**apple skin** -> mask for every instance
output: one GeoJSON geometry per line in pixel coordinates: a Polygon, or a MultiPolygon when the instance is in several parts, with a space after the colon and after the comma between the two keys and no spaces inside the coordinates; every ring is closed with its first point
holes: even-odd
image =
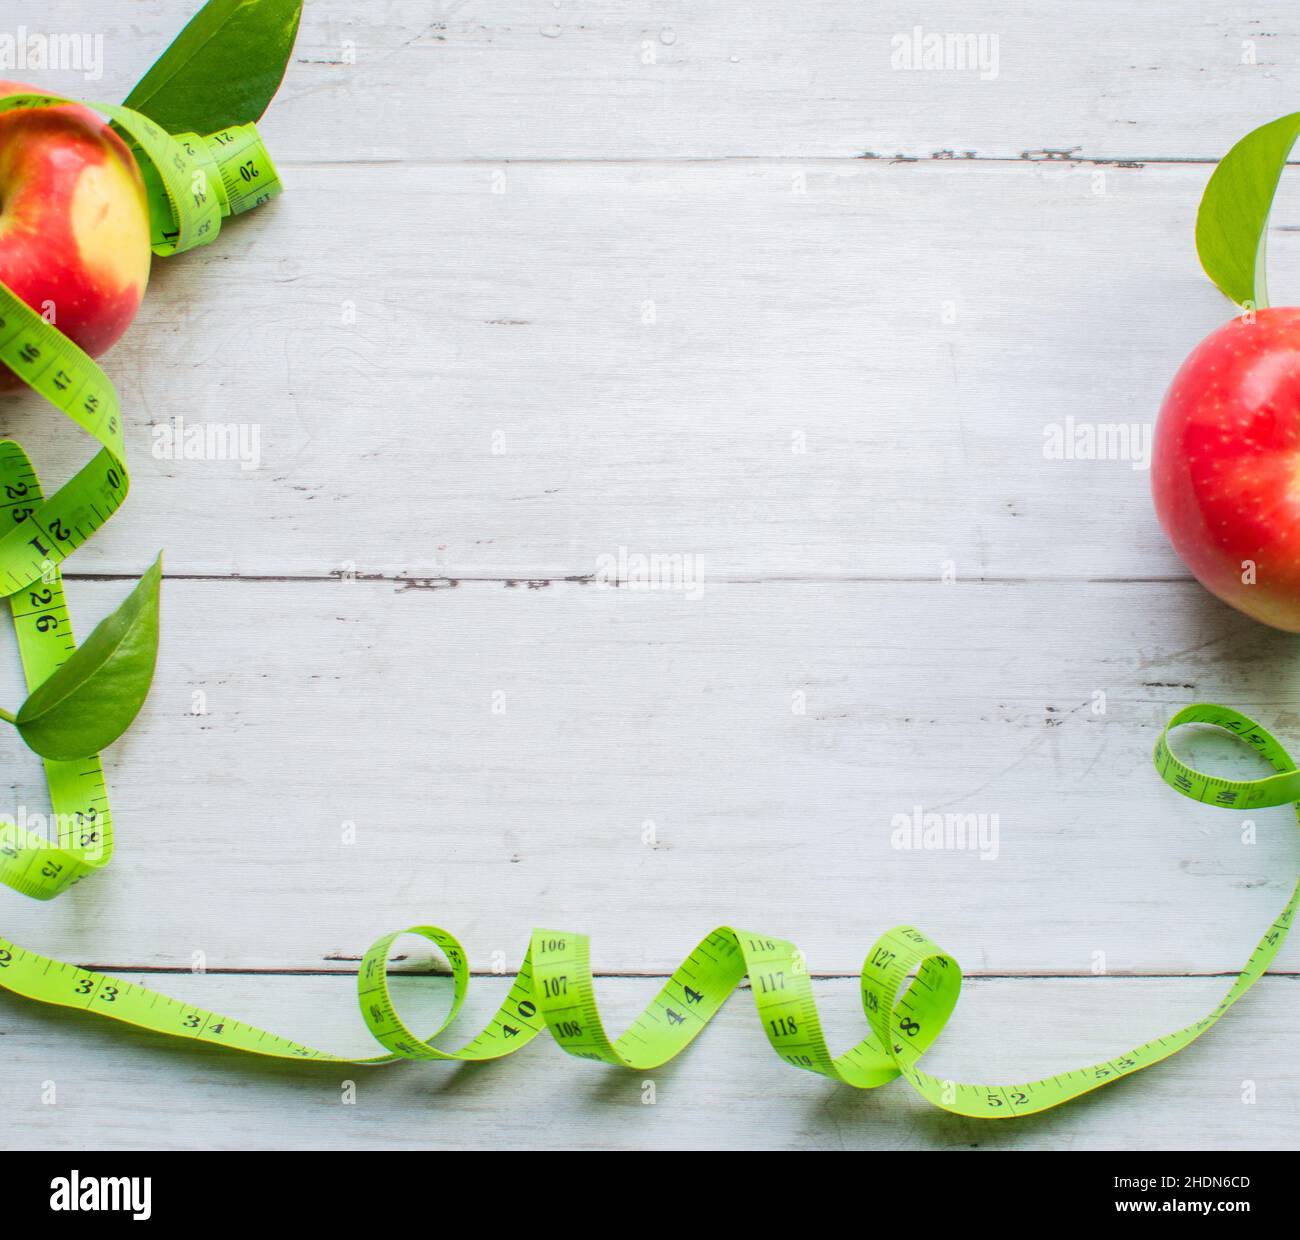
{"type": "MultiPolygon", "coordinates": [[[[147,287],[151,260],[149,211],[143,182],[131,151],[100,116],[82,106],[62,105],[57,107],[0,111],[0,280],[39,314],[52,309],[54,325],[94,357],[115,344],[133,320],[147,287]]],[[[0,95],[43,92],[22,84],[0,81],[0,95]]],[[[8,368],[0,365],[0,388],[21,383],[8,368]]]]}
{"type": "Polygon", "coordinates": [[[1179,369],[1163,402],[1156,425],[1152,461],[1152,486],[1157,516],[1175,550],[1197,579],[1213,594],[1241,612],[1278,629],[1300,633],[1300,307],[1266,308],[1228,322],[1204,340],[1179,369]],[[1250,570],[1253,563],[1254,585],[1243,580],[1250,570]]]}

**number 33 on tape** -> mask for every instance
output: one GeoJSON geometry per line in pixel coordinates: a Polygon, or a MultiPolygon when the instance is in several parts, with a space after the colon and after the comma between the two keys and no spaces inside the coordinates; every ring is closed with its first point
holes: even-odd
{"type": "MultiPolygon", "coordinates": [[[[165,1035],[218,1044],[247,1053],[328,1063],[378,1065],[405,1059],[464,1062],[495,1059],[519,1050],[546,1027],[563,1050],[577,1057],[640,1071],[654,1069],[684,1051],[747,975],[763,1032],[776,1053],[790,1065],[866,1090],[902,1077],[928,1101],[950,1113],[1003,1120],[1048,1109],[1168,1058],[1200,1037],[1262,976],[1284,941],[1300,899],[1299,885],[1218,1005],[1199,1021],[1103,1061],[1036,1081],[1013,1084],[971,1084],[942,1079],[920,1069],[919,1060],[944,1027],[958,1000],[962,974],[955,960],[913,926],[895,927],[872,946],[861,973],[861,997],[870,1033],[842,1055],[832,1056],[822,1032],[809,976],[801,952],[786,940],[726,927],[717,928],[694,949],[626,1032],[612,1040],[602,1026],[595,999],[588,940],[581,934],[536,930],[507,998],[483,1030],[459,1049],[442,1049],[433,1042],[454,1021],[466,998],[470,975],[464,950],[450,933],[432,926],[418,926],[382,938],[369,949],[360,969],[358,997],[364,1019],[385,1053],[361,1059],[331,1054],[138,986],[46,958],[0,939],[0,987],[39,1002],[82,1009],[165,1035]],[[420,1038],[405,1026],[390,997],[387,965],[393,944],[403,933],[421,936],[450,964],[455,996],[445,1022],[429,1038],[420,1038]]],[[[1300,773],[1280,743],[1254,721],[1226,707],[1202,705],[1186,708],[1172,719],[1155,748],[1156,769],[1169,785],[1194,800],[1244,810],[1300,801],[1300,773]],[[1169,749],[1168,732],[1191,722],[1212,725],[1234,733],[1268,760],[1278,774],[1254,781],[1231,781],[1206,775],[1185,765],[1169,749]]]]}

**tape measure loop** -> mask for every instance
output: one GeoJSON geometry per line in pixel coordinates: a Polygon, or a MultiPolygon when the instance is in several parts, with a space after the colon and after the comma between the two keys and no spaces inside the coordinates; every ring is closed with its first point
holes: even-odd
{"type": "Polygon", "coordinates": [[[1241,809],[1267,808],[1300,801],[1300,771],[1282,743],[1255,720],[1231,708],[1212,704],[1196,704],[1179,711],[1168,723],[1157,740],[1153,756],[1160,777],[1179,793],[1191,799],[1224,808],[1241,809]],[[1260,778],[1243,780],[1211,775],[1192,767],[1173,752],[1169,738],[1177,728],[1195,724],[1209,725],[1227,732],[1268,762],[1278,774],[1260,778]]]}
{"type": "Polygon", "coordinates": [[[358,975],[358,995],[363,1017],[371,1033],[394,1057],[413,1059],[452,1059],[454,1055],[434,1047],[432,1042],[453,1023],[468,993],[469,971],[464,951],[452,934],[432,926],[415,926],[384,936],[373,944],[364,957],[358,975]],[[426,1039],[412,1033],[397,1013],[390,991],[388,965],[393,946],[402,935],[414,935],[424,939],[438,949],[452,966],[453,1000],[447,1013],[436,1031],[426,1039]]]}
{"type": "MultiPolygon", "coordinates": [[[[903,1076],[923,1098],[952,1113],[998,1120],[1042,1111],[1167,1058],[1204,1034],[1266,972],[1283,943],[1300,907],[1299,883],[1218,1005],[1199,1021],[1100,1063],[1017,1085],[961,1084],[922,1072],[916,1063],[945,1027],[960,994],[961,972],[957,962],[913,926],[894,927],[876,942],[862,967],[861,995],[871,1034],[837,1059],[828,1050],[803,954],[791,942],[723,926],[706,936],[623,1035],[611,1042],[598,1016],[587,936],[538,929],[499,1010],[475,1038],[454,1051],[432,1045],[461,1012],[471,978],[466,954],[452,934],[428,924],[384,936],[366,952],[357,976],[363,1020],[386,1053],[366,1059],[330,1054],[173,999],[143,987],[38,955],[0,937],[0,988],[38,1002],[75,1008],[160,1033],[264,1056],[339,1064],[383,1065],[398,1060],[485,1061],[515,1052],[547,1027],[567,1054],[629,1068],[649,1070],[683,1052],[746,977],[768,1042],[788,1064],[865,1090],[903,1076]],[[389,958],[400,934],[418,935],[444,954],[451,968],[454,994],[447,1015],[432,1038],[418,1038],[398,1016],[390,993],[389,958]]],[[[44,680],[73,647],[58,565],[117,511],[129,489],[121,414],[112,385],[92,359],[0,283],[0,360],[96,440],[101,451],[48,500],[25,453],[11,441],[0,441],[0,591],[9,601],[29,688],[44,680]]],[[[252,209],[281,193],[281,182],[255,126],[235,126],[212,135],[172,137],[143,115],[114,105],[90,104],[127,136],[139,156],[150,207],[153,252],[166,257],[215,240],[224,218],[252,209]]],[[[1161,776],[1184,797],[1237,810],[1300,802],[1300,771],[1280,742],[1255,721],[1232,708],[1203,704],[1178,711],[1157,740],[1154,757],[1161,776]],[[1257,780],[1229,780],[1197,771],[1173,754],[1167,738],[1177,727],[1198,723],[1224,728],[1269,761],[1277,774],[1257,780]]],[[[0,820],[0,881],[36,899],[50,899],[107,863],[113,852],[112,826],[101,764],[94,758],[74,763],[45,763],[56,826],[0,820]]],[[[0,108],[37,108],[78,102],[61,96],[26,92],[0,97],[0,108]]]]}
{"type": "Polygon", "coordinates": [[[224,214],[231,216],[243,214],[265,204],[283,192],[282,182],[255,124],[246,124],[228,128],[207,136],[200,140],[216,173],[215,183],[221,196],[224,214]]]}
{"type": "Polygon", "coordinates": [[[962,975],[958,962],[915,927],[905,925],[892,928],[874,944],[862,966],[861,985],[863,1007],[875,1038],[898,1070],[915,1062],[936,1040],[952,1013],[960,994],[962,975]]]}

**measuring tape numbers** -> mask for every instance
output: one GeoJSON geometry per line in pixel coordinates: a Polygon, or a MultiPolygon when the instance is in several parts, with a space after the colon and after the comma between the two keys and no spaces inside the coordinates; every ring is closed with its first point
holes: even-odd
{"type": "MultiPolygon", "coordinates": [[[[1197,1022],[1095,1064],[1017,1085],[958,1083],[922,1071],[918,1061],[942,1031],[959,998],[962,975],[956,960],[910,925],[893,928],[871,948],[861,972],[861,999],[871,1033],[845,1053],[833,1056],[824,1038],[806,962],[794,943],[723,926],[707,936],[675,971],[643,1013],[615,1040],[606,1033],[598,1012],[586,935],[537,929],[505,1001],[478,1036],[455,1050],[434,1045],[461,1011],[471,979],[466,954],[452,934],[433,926],[418,926],[380,938],[365,954],[357,981],[362,1018],[386,1053],[360,1058],[329,1053],[125,981],[43,957],[0,938],[0,988],[42,1003],[77,1008],[161,1034],[204,1042],[266,1057],[355,1065],[380,1065],[400,1060],[477,1061],[499,1058],[519,1050],[545,1028],[564,1051],[574,1056],[642,1072],[655,1069],[684,1051],[747,976],[763,1033],[786,1063],[858,1088],[870,1089],[902,1077],[925,1099],[945,1111],[976,1118],[1006,1119],[1046,1110],[1166,1059],[1203,1035],[1262,976],[1281,948],[1300,901],[1299,885],[1218,1005],[1197,1022]],[[450,964],[454,999],[441,1026],[429,1037],[416,1036],[399,1017],[389,991],[388,962],[394,943],[405,933],[423,937],[450,964]]],[[[1227,707],[1191,706],[1173,718],[1155,748],[1157,769],[1168,784],[1194,800],[1242,810],[1300,801],[1300,774],[1280,743],[1259,725],[1227,707]],[[1209,724],[1232,731],[1270,760],[1280,774],[1256,781],[1233,781],[1200,773],[1179,760],[1168,747],[1168,731],[1188,723],[1209,724]]]]}
{"type": "MultiPolygon", "coordinates": [[[[76,648],[58,565],[101,527],[123,503],[129,487],[121,409],[115,388],[98,365],[68,337],[0,282],[0,361],[97,441],[100,452],[50,498],[46,498],[26,453],[14,441],[0,440],[0,591],[7,596],[29,691],[47,679],[76,648]]],[[[282,192],[279,179],[254,126],[235,127],[207,137],[172,137],[143,115],[115,105],[85,104],[110,119],[134,149],[147,189],[154,253],[165,257],[215,240],[224,218],[264,203],[282,192]]],[[[112,821],[101,762],[94,756],[78,762],[44,762],[55,826],[52,839],[12,822],[0,827],[0,881],[33,898],[49,900],[108,863],[113,852],[112,821]]],[[[0,96],[0,111],[49,107],[78,102],[61,96],[24,93],[0,96]]]]}
{"type": "MultiPolygon", "coordinates": [[[[642,1072],[655,1069],[686,1049],[746,977],[765,1036],[789,1065],[867,1090],[902,1077],[929,1103],[959,1115],[1000,1120],[1043,1111],[1163,1060],[1202,1036],[1264,974],[1286,938],[1300,900],[1299,885],[1219,1004],[1196,1023],[1091,1066],[1020,1084],[961,1084],[923,1072],[918,1063],[947,1023],[959,997],[962,975],[957,962],[913,926],[895,927],[873,945],[861,970],[861,997],[869,1032],[857,1045],[835,1057],[823,1035],[807,964],[792,942],[722,926],[706,937],[674,972],[644,1012],[616,1039],[606,1033],[596,1005],[588,939],[581,934],[536,930],[508,996],[484,1029],[456,1050],[433,1044],[462,1010],[471,978],[465,950],[449,932],[426,925],[383,937],[366,952],[357,980],[361,1015],[384,1052],[366,1059],[331,1054],[122,980],[39,955],[0,937],[0,988],[36,1002],[84,1010],[154,1032],[262,1056],[349,1065],[377,1065],[403,1060],[472,1061],[494,1059],[518,1051],[545,1028],[565,1053],[642,1072]],[[447,1017],[430,1038],[412,1034],[396,1011],[389,989],[388,958],[401,933],[421,936],[450,964],[454,997],[447,1017]]],[[[119,400],[104,372],[68,338],[0,284],[0,359],[98,442],[101,451],[48,500],[25,452],[11,440],[0,445],[0,592],[7,596],[28,688],[41,684],[76,648],[58,566],[120,508],[129,487],[119,400]]],[[[146,118],[125,108],[94,104],[133,143],[147,188],[155,254],[174,255],[215,240],[224,217],[252,209],[279,194],[281,184],[254,126],[240,126],[210,136],[168,135],[146,118]]],[[[1176,791],[1197,801],[1236,810],[1300,802],[1300,772],[1280,743],[1254,721],[1226,707],[1199,705],[1178,712],[1161,735],[1154,754],[1158,772],[1176,791]],[[1278,773],[1262,780],[1236,781],[1205,775],[1177,759],[1167,743],[1170,730],[1193,722],[1227,729],[1266,758],[1278,773]]],[[[109,863],[113,849],[112,819],[101,761],[45,762],[56,829],[47,836],[10,822],[0,827],[0,881],[34,899],[50,900],[109,863]]],[[[23,94],[0,97],[0,110],[75,103],[59,96],[23,94]]]]}

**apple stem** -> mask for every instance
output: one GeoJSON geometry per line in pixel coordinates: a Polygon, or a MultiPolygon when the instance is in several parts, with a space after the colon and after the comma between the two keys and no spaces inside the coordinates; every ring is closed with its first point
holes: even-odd
{"type": "Polygon", "coordinates": [[[0,707],[0,718],[16,726],[17,721],[15,715],[2,707],[0,707]]]}

